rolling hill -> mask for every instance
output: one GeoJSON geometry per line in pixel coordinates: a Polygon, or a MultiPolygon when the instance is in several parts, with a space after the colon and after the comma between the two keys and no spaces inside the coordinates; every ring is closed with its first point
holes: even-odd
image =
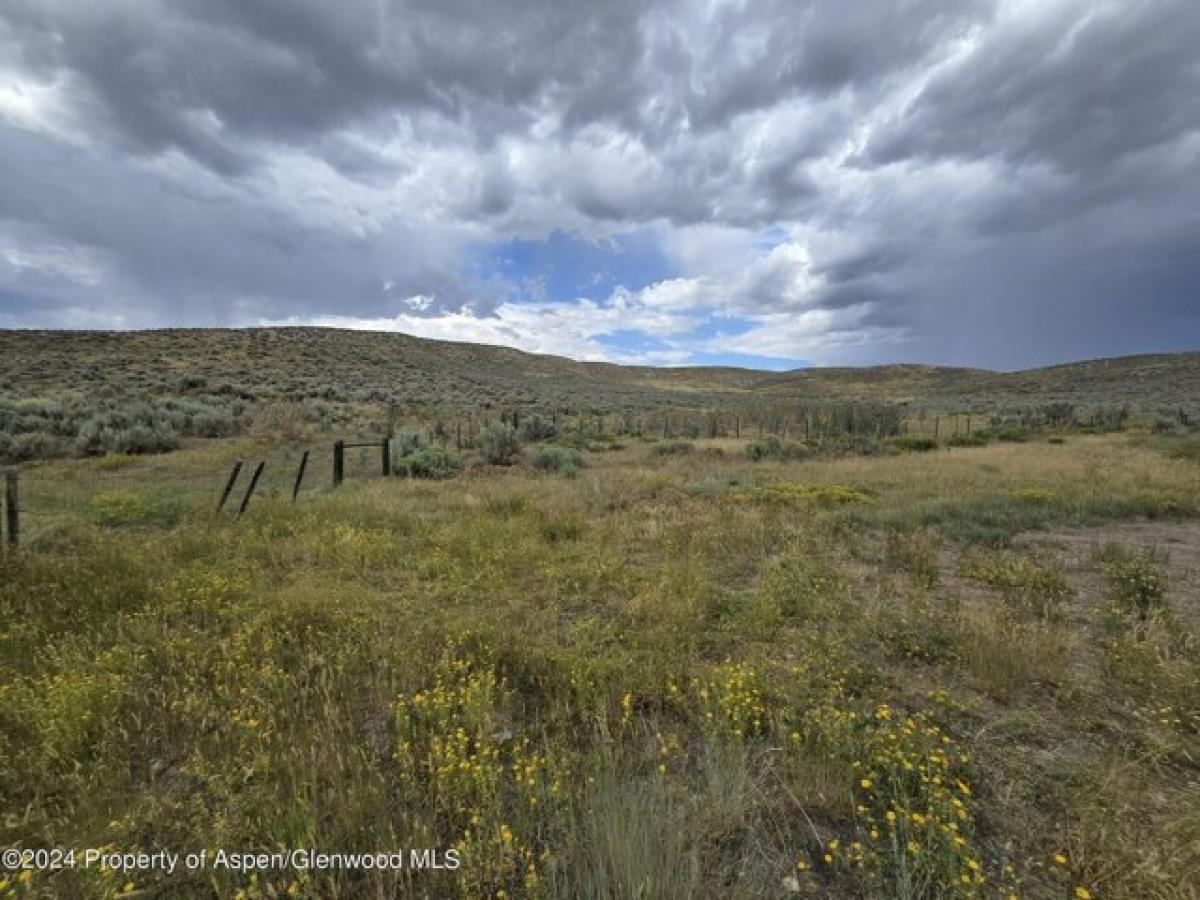
{"type": "Polygon", "coordinates": [[[177,395],[235,397],[244,401],[305,400],[444,409],[513,407],[561,408],[608,412],[665,407],[727,407],[796,401],[873,399],[947,410],[991,409],[1051,402],[1070,402],[1082,407],[1127,405],[1135,409],[1195,409],[1200,397],[1200,353],[1136,356],[1080,362],[1009,373],[927,365],[892,365],[858,368],[811,368],[780,372],[724,367],[659,368],[578,361],[495,346],[430,340],[402,334],[311,328],[181,329],[128,332],[48,331],[0,331],[0,394],[15,399],[79,394],[115,398],[148,398],[177,395]]]}

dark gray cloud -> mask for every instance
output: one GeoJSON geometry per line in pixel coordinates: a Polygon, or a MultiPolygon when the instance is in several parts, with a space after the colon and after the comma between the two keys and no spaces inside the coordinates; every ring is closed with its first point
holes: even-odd
{"type": "Polygon", "coordinates": [[[876,163],[912,158],[955,157],[973,159],[995,156],[1012,166],[1046,164],[1063,173],[1094,176],[1134,154],[1175,141],[1200,125],[1200,97],[1196,50],[1200,40],[1200,13],[1190,0],[1157,0],[1153,2],[1081,4],[1051,3],[996,26],[995,33],[981,37],[978,49],[960,64],[949,66],[934,76],[897,121],[880,129],[869,145],[868,155],[876,163]]]}
{"type": "Polygon", "coordinates": [[[303,142],[380,117],[429,113],[469,123],[474,138],[484,145],[499,134],[526,126],[539,102],[555,97],[570,108],[599,104],[640,55],[635,3],[595,3],[540,0],[510,4],[449,0],[329,3],[322,0],[195,0],[183,3],[121,1],[82,5],[70,0],[12,0],[1,13],[27,70],[45,76],[64,71],[76,76],[95,113],[127,147],[153,153],[172,146],[225,173],[252,161],[241,144],[250,139],[303,142]]]}
{"type": "MultiPolygon", "coordinates": [[[[678,279],[655,290],[614,261],[611,281],[629,287],[641,328],[686,352],[686,327],[709,316],[739,316],[770,353],[839,363],[914,358],[1016,367],[1071,356],[1195,347],[1200,294],[1200,8],[1191,0],[1096,4],[1087,0],[889,0],[875,4],[804,0],[609,2],[577,0],[109,0],[6,0],[0,17],[0,325],[238,323],[263,319],[390,321],[436,333],[533,335],[538,309],[512,311],[537,274],[476,270],[474,248],[565,231],[587,241],[655,229],[679,266],[678,279]]],[[[568,350],[589,352],[587,328],[613,328],[608,294],[579,309],[568,350]]]]}

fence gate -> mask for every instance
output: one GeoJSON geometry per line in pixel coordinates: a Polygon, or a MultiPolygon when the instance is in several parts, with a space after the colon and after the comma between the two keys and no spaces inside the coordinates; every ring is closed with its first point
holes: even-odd
{"type": "Polygon", "coordinates": [[[333,487],[338,487],[343,483],[345,475],[345,453],[347,449],[373,447],[379,447],[381,451],[381,474],[388,477],[391,473],[391,439],[386,437],[379,441],[346,443],[343,439],[335,442],[333,450],[333,487]]]}

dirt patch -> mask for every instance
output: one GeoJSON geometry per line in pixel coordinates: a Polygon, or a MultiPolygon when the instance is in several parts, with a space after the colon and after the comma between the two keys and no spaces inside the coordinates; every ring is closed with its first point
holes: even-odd
{"type": "Polygon", "coordinates": [[[1200,623],[1200,521],[1135,521],[1105,524],[1097,527],[1062,529],[1025,535],[1014,541],[1014,545],[1052,553],[1058,558],[1068,579],[1085,606],[1103,600],[1108,588],[1096,561],[1096,555],[1106,544],[1117,543],[1131,549],[1154,554],[1168,578],[1168,601],[1176,613],[1193,624],[1200,623]]]}

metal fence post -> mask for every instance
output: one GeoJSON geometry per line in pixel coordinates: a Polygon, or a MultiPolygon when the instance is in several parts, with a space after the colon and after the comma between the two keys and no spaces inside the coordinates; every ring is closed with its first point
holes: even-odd
{"type": "Polygon", "coordinates": [[[246,510],[260,478],[265,466],[265,461],[260,461],[256,467],[245,495],[241,503],[237,514],[239,518],[243,515],[246,510]]]}
{"type": "Polygon", "coordinates": [[[295,479],[292,494],[292,503],[296,501],[305,472],[309,456],[309,451],[304,449],[295,479]]]}
{"type": "Polygon", "coordinates": [[[234,465],[223,489],[217,507],[217,513],[222,510],[230,495],[243,465],[242,460],[237,460],[234,465]]]}
{"type": "Polygon", "coordinates": [[[7,545],[14,550],[19,547],[20,523],[20,516],[18,474],[17,470],[10,470],[5,473],[5,490],[4,499],[7,545]]]}

